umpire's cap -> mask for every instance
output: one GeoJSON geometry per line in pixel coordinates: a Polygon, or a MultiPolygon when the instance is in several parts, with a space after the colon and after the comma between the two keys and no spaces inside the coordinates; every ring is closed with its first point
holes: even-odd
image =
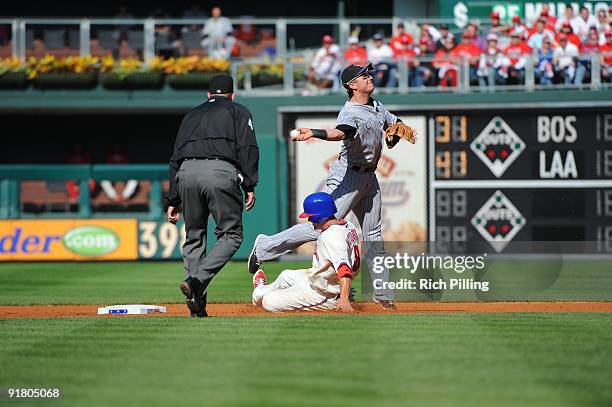
{"type": "Polygon", "coordinates": [[[233,85],[233,81],[232,77],[224,74],[223,74],[212,77],[209,83],[209,92],[212,94],[228,94],[234,92],[233,85]]]}
{"type": "Polygon", "coordinates": [[[348,84],[364,73],[373,71],[374,69],[373,65],[370,62],[366,67],[354,64],[349,66],[342,71],[341,78],[342,83],[344,87],[348,89],[348,84]]]}
{"type": "Polygon", "coordinates": [[[329,194],[325,192],[317,192],[307,196],[303,201],[304,212],[298,216],[301,218],[308,218],[311,222],[319,224],[324,222],[328,219],[336,214],[337,210],[333,197],[329,194]]]}

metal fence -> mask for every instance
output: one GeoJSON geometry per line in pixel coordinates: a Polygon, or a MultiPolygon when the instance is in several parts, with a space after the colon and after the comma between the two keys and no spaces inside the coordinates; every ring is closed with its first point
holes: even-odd
{"type": "MultiPolygon", "coordinates": [[[[321,34],[327,33],[335,36],[340,49],[346,49],[348,37],[357,33],[369,39],[373,33],[381,33],[387,38],[392,35],[394,27],[402,21],[408,31],[418,38],[419,28],[422,24],[446,24],[456,33],[462,30],[450,19],[405,19],[396,17],[373,19],[341,19],[337,18],[287,19],[237,18],[229,20],[235,27],[250,26],[267,33],[267,40],[271,46],[263,51],[264,57],[232,57],[231,73],[242,92],[280,95],[305,94],[322,94],[344,92],[337,77],[330,88],[309,90],[305,79],[315,47],[320,46],[321,34]],[[272,62],[282,65],[282,80],[262,83],[255,78],[254,67],[272,62]]],[[[186,54],[189,49],[203,52],[200,31],[206,20],[200,19],[86,19],[58,19],[16,18],[11,19],[0,19],[0,27],[10,27],[10,34],[0,37],[0,49],[10,47],[10,53],[23,61],[34,51],[37,37],[42,37],[46,50],[52,53],[61,49],[77,55],[86,56],[96,52],[92,46],[118,54],[123,45],[139,58],[147,62],[167,50],[180,48],[181,54],[186,54]]],[[[392,73],[394,80],[377,87],[381,92],[404,93],[409,91],[428,92],[465,92],[503,90],[507,89],[526,90],[545,89],[565,87],[596,89],[609,87],[609,83],[602,83],[600,59],[595,55],[584,65],[589,67],[588,83],[567,85],[563,84],[543,85],[538,84],[533,55],[527,64],[521,80],[511,84],[482,86],[471,74],[467,61],[457,63],[457,81],[450,86],[440,86],[439,81],[430,81],[429,86],[413,86],[414,64],[396,63],[392,73]]],[[[432,58],[414,58],[421,64],[432,63],[432,58]]]]}
{"type": "MultiPolygon", "coordinates": [[[[42,29],[48,37],[57,40],[59,30],[67,30],[67,45],[79,50],[81,56],[89,55],[91,51],[90,40],[95,37],[108,43],[126,33],[125,38],[141,50],[144,60],[148,61],[156,55],[156,46],[166,42],[157,28],[170,27],[180,32],[181,40],[190,41],[188,28],[201,28],[206,21],[202,19],[129,19],[101,18],[65,19],[15,18],[13,19],[0,19],[0,25],[10,26],[10,39],[12,55],[25,60],[27,50],[32,47],[35,28],[42,29]],[[127,34],[132,34],[129,39],[127,34]]],[[[311,48],[319,44],[321,35],[312,37],[312,33],[322,33],[335,35],[341,48],[345,47],[351,33],[357,30],[368,35],[372,35],[374,31],[389,34],[398,23],[403,22],[409,27],[414,27],[418,24],[446,24],[454,26],[453,19],[436,19],[404,20],[400,18],[355,19],[322,18],[298,19],[234,18],[229,20],[233,26],[254,25],[260,29],[264,27],[272,32],[275,40],[275,56],[282,58],[299,51],[299,48],[311,48]],[[316,38],[315,42],[308,41],[308,37],[316,38]],[[288,38],[288,32],[294,33],[288,38]]]]}

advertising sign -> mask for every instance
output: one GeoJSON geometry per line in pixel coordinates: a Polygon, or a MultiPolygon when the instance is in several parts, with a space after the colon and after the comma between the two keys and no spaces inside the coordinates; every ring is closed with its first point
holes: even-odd
{"type": "Polygon", "coordinates": [[[103,260],[133,260],[137,258],[137,221],[133,219],[64,219],[60,220],[13,220],[0,222],[0,261],[17,260],[21,261],[62,260],[78,260],[82,261],[103,260]]]}

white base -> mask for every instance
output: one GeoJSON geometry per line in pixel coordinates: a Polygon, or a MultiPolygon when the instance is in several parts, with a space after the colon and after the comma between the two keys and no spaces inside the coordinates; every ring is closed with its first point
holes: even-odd
{"type": "Polygon", "coordinates": [[[166,307],[160,306],[151,305],[133,304],[128,305],[116,305],[100,308],[98,308],[98,315],[137,315],[157,313],[166,313],[166,307]]]}

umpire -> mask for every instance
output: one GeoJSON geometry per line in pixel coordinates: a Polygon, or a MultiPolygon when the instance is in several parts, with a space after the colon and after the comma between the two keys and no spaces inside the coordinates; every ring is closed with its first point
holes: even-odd
{"type": "Polygon", "coordinates": [[[243,200],[241,189],[245,192],[244,203],[247,211],[253,208],[255,201],[254,189],[258,181],[258,170],[259,152],[251,115],[247,108],[234,102],[233,79],[226,75],[219,75],[212,78],[209,85],[208,100],[195,108],[183,118],[175,143],[173,154],[170,160],[170,182],[167,214],[169,222],[175,223],[180,219],[181,205],[186,229],[186,239],[182,249],[186,278],[180,285],[180,289],[187,299],[187,305],[194,317],[206,317],[206,298],[208,286],[213,278],[231,258],[241,245],[243,238],[242,216],[243,200]],[[210,214],[216,222],[215,234],[218,240],[206,254],[207,224],[210,214]]]}

